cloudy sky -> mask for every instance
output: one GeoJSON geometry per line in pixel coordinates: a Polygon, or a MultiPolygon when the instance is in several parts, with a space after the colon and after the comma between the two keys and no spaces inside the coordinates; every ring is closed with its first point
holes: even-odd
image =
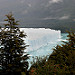
{"type": "Polygon", "coordinates": [[[74,10],[75,4],[75,0],[0,0],[0,21],[1,23],[4,18],[6,13],[7,14],[12,11],[12,12],[16,18],[22,22],[23,24],[27,23],[25,24],[31,24],[29,23],[36,24],[34,23],[38,24],[36,23],[42,23],[46,21],[50,22],[48,21],[51,20],[60,20],[58,21],[64,20],[68,20],[72,18],[73,21],[75,21],[74,15],[75,11],[74,10]]]}

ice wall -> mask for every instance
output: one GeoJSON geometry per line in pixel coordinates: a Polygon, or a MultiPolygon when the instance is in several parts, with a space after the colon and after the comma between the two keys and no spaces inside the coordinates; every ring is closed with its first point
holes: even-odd
{"type": "Polygon", "coordinates": [[[39,28],[35,29],[33,28],[21,28],[21,30],[25,32],[27,35],[26,39],[25,40],[26,44],[30,46],[26,49],[29,53],[29,51],[33,51],[38,49],[49,44],[49,43],[53,43],[57,40],[61,38],[61,31],[57,30],[59,31],[51,30],[52,29],[39,28]]]}

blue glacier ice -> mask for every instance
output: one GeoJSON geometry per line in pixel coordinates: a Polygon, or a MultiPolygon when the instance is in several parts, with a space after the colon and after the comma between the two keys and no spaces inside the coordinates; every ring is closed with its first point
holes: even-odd
{"type": "Polygon", "coordinates": [[[65,33],[61,33],[61,32],[59,29],[58,31],[49,29],[41,28],[20,28],[21,31],[25,31],[23,32],[26,33],[27,37],[26,38],[22,38],[24,39],[26,44],[30,46],[26,48],[28,49],[24,50],[30,55],[30,59],[28,60],[29,62],[29,69],[31,65],[30,61],[31,62],[33,60],[32,57],[35,56],[33,57],[38,56],[45,56],[49,55],[53,52],[52,48],[54,48],[57,44],[61,44],[62,42],[60,41],[68,41],[66,39],[68,38],[66,36],[69,34],[65,33]]]}
{"type": "Polygon", "coordinates": [[[29,63],[29,67],[32,65],[30,63],[32,60],[33,55],[34,57],[37,56],[43,56],[50,55],[51,54],[53,50],[51,49],[54,48],[57,44],[61,44],[61,41],[66,41],[66,38],[67,34],[66,33],[62,33],[62,35],[60,30],[57,30],[59,31],[49,29],[41,28],[35,28],[37,29],[33,28],[21,28],[21,30],[25,32],[27,35],[28,36],[24,39],[26,44],[30,46],[28,47],[27,47],[26,51],[29,52],[27,53],[31,55],[29,61],[28,59],[29,63]]]}
{"type": "Polygon", "coordinates": [[[26,39],[25,37],[24,39],[26,44],[30,46],[29,47],[28,46],[26,50],[30,55],[35,56],[40,56],[47,55],[52,53],[52,47],[53,49],[56,45],[61,43],[61,41],[66,41],[66,39],[67,33],[63,33],[62,35],[60,30],[57,30],[59,31],[49,29],[41,28],[35,28],[37,29],[33,28],[21,28],[21,31],[24,31],[27,35],[26,39]]]}
{"type": "Polygon", "coordinates": [[[30,45],[29,46],[27,49],[28,52],[33,51],[35,51],[42,47],[46,46],[53,43],[53,44],[56,43],[56,40],[61,38],[61,31],[57,31],[49,29],[41,28],[37,29],[29,28],[21,28],[21,30],[23,30],[27,35],[26,39],[25,40],[26,44],[30,45]]]}

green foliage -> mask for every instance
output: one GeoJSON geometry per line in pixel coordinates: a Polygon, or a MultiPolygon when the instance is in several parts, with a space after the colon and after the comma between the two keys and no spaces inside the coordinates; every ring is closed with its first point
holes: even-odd
{"type": "Polygon", "coordinates": [[[47,61],[49,56],[37,57],[38,56],[34,57],[33,58],[33,62],[31,62],[32,66],[33,67],[39,68],[37,67],[39,66],[44,66],[46,62],[47,61]],[[38,64],[39,64],[39,65],[38,66],[38,64]]]}
{"type": "Polygon", "coordinates": [[[28,54],[25,53],[25,49],[26,49],[27,45],[25,43],[23,39],[24,38],[26,37],[26,33],[25,35],[23,31],[20,31],[20,30],[17,25],[18,25],[18,21],[15,21],[15,19],[12,14],[12,13],[9,14],[5,16],[8,18],[4,20],[8,22],[7,24],[4,24],[4,28],[1,28],[0,26],[0,69],[1,67],[0,72],[20,72],[24,71],[25,72],[26,71],[28,67],[28,63],[27,59],[29,58],[28,55],[28,54]],[[24,56],[24,52],[25,54],[24,56]]]}
{"type": "MultiPolygon", "coordinates": [[[[68,42],[63,42],[66,44],[62,44],[62,46],[57,45],[55,49],[54,49],[52,54],[50,55],[49,60],[55,61],[54,62],[55,64],[59,64],[68,66],[70,71],[73,71],[75,68],[75,33],[71,32],[72,33],[68,32],[69,33],[68,38],[69,36],[68,40],[67,38],[68,42]]],[[[62,67],[63,67],[63,66],[62,65],[62,67]]]]}
{"type": "Polygon", "coordinates": [[[63,42],[65,43],[60,46],[58,44],[53,50],[53,52],[49,57],[47,61],[46,62],[46,57],[42,59],[42,57],[40,61],[40,59],[36,59],[38,60],[35,62],[34,61],[30,69],[30,75],[74,75],[75,73],[75,33],[71,32],[67,32],[69,33],[67,37],[68,37],[67,41],[68,40],[67,42],[63,42]]]}

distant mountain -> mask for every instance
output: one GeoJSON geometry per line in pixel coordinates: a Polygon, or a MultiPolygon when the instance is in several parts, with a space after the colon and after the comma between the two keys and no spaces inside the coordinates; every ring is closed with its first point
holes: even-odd
{"type": "Polygon", "coordinates": [[[71,29],[75,30],[75,24],[74,26],[75,22],[75,0],[0,0],[0,21],[1,21],[0,23],[3,23],[3,19],[6,17],[3,15],[7,14],[12,11],[15,16],[17,20],[20,20],[20,27],[24,27],[31,28],[29,27],[33,28],[31,27],[36,28],[50,28],[59,30],[59,29],[63,32],[67,31],[65,30],[69,30],[71,29]]]}

